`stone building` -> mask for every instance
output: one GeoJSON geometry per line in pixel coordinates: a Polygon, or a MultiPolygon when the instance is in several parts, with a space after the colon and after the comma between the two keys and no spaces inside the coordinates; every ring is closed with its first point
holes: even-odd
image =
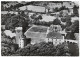
{"type": "Polygon", "coordinates": [[[28,29],[25,33],[26,38],[31,38],[31,44],[33,44],[43,42],[53,42],[53,43],[55,46],[64,42],[64,35],[63,35],[60,33],[61,29],[62,28],[58,25],[54,25],[49,27],[44,26],[40,26],[34,25],[32,27],[28,29]],[[50,27],[50,31],[49,29],[50,27]],[[56,28],[55,29],[55,27],[56,27],[56,28]]]}
{"type": "Polygon", "coordinates": [[[49,32],[47,35],[48,40],[50,40],[51,38],[51,40],[55,46],[59,44],[62,44],[64,41],[64,35],[63,37],[60,33],[56,32],[49,32]]]}
{"type": "Polygon", "coordinates": [[[61,26],[59,25],[51,25],[47,30],[47,34],[46,38],[50,41],[52,41],[55,46],[64,42],[64,36],[66,36],[60,33],[62,30],[61,26]]]}
{"type": "Polygon", "coordinates": [[[23,48],[24,46],[24,39],[22,33],[22,27],[17,27],[15,28],[16,32],[16,44],[18,44],[19,48],[23,48]]]}
{"type": "Polygon", "coordinates": [[[38,43],[45,41],[46,37],[47,28],[49,27],[44,26],[40,26],[34,25],[28,29],[24,34],[26,37],[27,38],[31,38],[31,42],[29,43],[33,44],[38,43]]]}
{"type": "Polygon", "coordinates": [[[58,32],[62,31],[62,29],[60,25],[53,25],[53,24],[48,28],[49,32],[55,31],[53,32],[58,32]]]}

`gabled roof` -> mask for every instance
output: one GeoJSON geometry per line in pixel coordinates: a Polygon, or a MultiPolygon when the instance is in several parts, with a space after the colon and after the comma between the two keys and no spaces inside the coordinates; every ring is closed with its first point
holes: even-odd
{"type": "Polygon", "coordinates": [[[22,30],[22,27],[16,27],[15,30],[22,30]]]}
{"type": "Polygon", "coordinates": [[[21,10],[27,10],[25,9],[37,12],[45,12],[45,7],[40,6],[28,5],[29,6],[23,6],[18,8],[21,10]]]}
{"type": "Polygon", "coordinates": [[[24,34],[27,38],[45,38],[46,36],[47,28],[49,28],[45,26],[41,26],[33,25],[32,27],[27,30],[24,34]]]}
{"type": "Polygon", "coordinates": [[[62,35],[60,33],[56,32],[50,32],[47,34],[47,38],[58,39],[63,39],[62,35]]]}
{"type": "Polygon", "coordinates": [[[13,32],[9,30],[6,30],[3,32],[7,35],[5,36],[10,36],[11,38],[16,36],[16,33],[11,33],[13,32]]]}
{"type": "Polygon", "coordinates": [[[46,15],[42,15],[42,18],[44,18],[40,21],[46,21],[47,22],[55,20],[57,18],[54,16],[46,15]]]}
{"type": "Polygon", "coordinates": [[[44,26],[39,26],[33,25],[32,27],[27,30],[24,34],[26,37],[27,38],[33,38],[31,39],[36,38],[36,39],[39,38],[37,39],[42,38],[52,38],[55,39],[53,38],[58,39],[63,39],[62,35],[60,34],[62,33],[56,32],[49,32],[47,35],[47,31],[48,27],[44,26]]]}

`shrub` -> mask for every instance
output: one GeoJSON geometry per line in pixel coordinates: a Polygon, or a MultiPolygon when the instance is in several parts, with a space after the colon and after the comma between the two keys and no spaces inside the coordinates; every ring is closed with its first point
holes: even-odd
{"type": "Polygon", "coordinates": [[[33,45],[29,45],[24,48],[20,49],[15,53],[18,54],[21,56],[58,56],[62,55],[70,49],[65,49],[64,45],[65,47],[65,44],[61,44],[57,46],[54,46],[52,42],[47,43],[43,42],[39,43],[33,45]]]}

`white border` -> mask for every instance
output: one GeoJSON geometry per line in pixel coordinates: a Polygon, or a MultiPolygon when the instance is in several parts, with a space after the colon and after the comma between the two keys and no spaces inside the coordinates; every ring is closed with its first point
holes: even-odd
{"type": "MultiPolygon", "coordinates": [[[[79,1],[79,6],[80,6],[80,0],[0,0],[0,13],[1,13],[1,1],[79,1]]],[[[18,57],[79,57],[79,56],[18,56],[18,57]]],[[[1,57],[17,57],[17,56],[1,56],[1,38],[0,38],[0,55],[1,57]]],[[[79,9],[79,16],[80,16],[80,9],[79,9]]],[[[79,47],[80,47],[80,40],[79,40],[79,47]]],[[[0,19],[0,24],[1,24],[1,19],[0,19]]],[[[80,38],[80,34],[79,34],[79,38],[80,38]]],[[[79,49],[79,53],[80,53],[80,49],[79,49]]],[[[0,15],[0,18],[1,18],[1,15],[0,15]]],[[[79,22],[79,25],[80,25],[80,22],[79,22]]],[[[0,25],[0,28],[1,28],[1,25],[0,25]]],[[[1,32],[1,29],[0,29],[0,32],[1,32]]],[[[79,29],[79,32],[80,32],[80,29],[79,29]]],[[[1,34],[0,34],[0,37],[1,37],[1,34]]],[[[80,21],[80,20],[79,21],[80,21]]],[[[80,27],[79,27],[80,28],[80,27]]],[[[79,54],[80,55],[80,54],[79,54]]]]}

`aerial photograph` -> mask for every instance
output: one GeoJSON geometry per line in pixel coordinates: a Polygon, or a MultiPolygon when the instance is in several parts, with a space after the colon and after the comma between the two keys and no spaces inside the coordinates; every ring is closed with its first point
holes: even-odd
{"type": "Polygon", "coordinates": [[[53,57],[58,56],[79,56],[79,1],[1,1],[1,56],[55,56],[53,57]]]}

